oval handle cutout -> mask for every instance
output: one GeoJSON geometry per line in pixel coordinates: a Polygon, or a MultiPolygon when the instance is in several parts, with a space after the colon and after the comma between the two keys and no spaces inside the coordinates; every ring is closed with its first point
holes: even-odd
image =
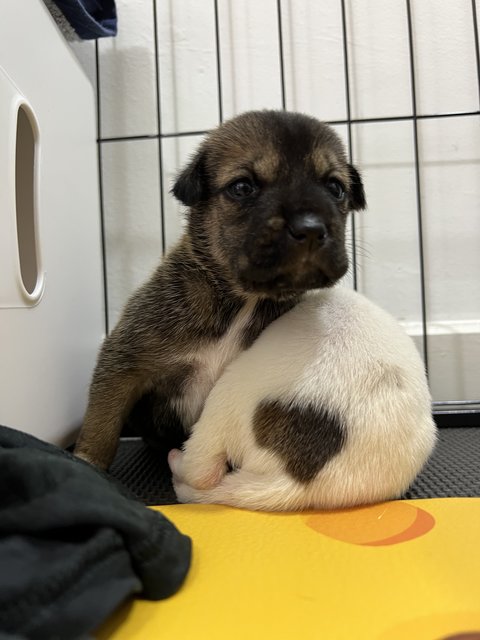
{"type": "Polygon", "coordinates": [[[36,183],[35,166],[36,158],[37,130],[33,119],[29,115],[28,108],[23,104],[18,108],[17,117],[15,175],[16,221],[19,263],[22,282],[27,293],[32,296],[40,284],[36,216],[36,183]]]}

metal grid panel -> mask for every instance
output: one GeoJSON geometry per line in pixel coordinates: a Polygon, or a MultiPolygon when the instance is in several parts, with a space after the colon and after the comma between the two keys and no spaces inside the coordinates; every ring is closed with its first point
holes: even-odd
{"type": "MultiPolygon", "coordinates": [[[[428,373],[429,359],[427,304],[428,290],[425,274],[424,239],[422,205],[422,186],[420,169],[418,124],[421,120],[479,117],[480,109],[460,112],[418,113],[417,104],[417,85],[411,0],[405,0],[408,26],[408,49],[411,90],[411,112],[395,116],[353,118],[351,104],[351,66],[348,47],[347,9],[345,0],[339,0],[341,8],[341,19],[346,105],[346,119],[328,121],[333,125],[346,125],[348,133],[348,155],[352,159],[352,130],[355,125],[371,123],[408,121],[412,126],[414,155],[416,208],[418,236],[419,275],[423,357],[428,373]]],[[[95,50],[97,77],[98,149],[104,261],[106,266],[104,203],[102,173],[102,145],[106,142],[153,139],[158,141],[158,155],[161,178],[159,182],[161,211],[162,248],[165,252],[165,196],[163,175],[164,165],[162,139],[206,134],[205,130],[167,133],[163,131],[161,110],[162,80],[159,59],[157,2],[152,0],[155,41],[155,66],[156,90],[157,132],[153,134],[113,137],[103,137],[101,129],[101,110],[98,41],[95,50]]],[[[222,123],[224,116],[224,100],[222,82],[222,67],[221,50],[222,34],[220,29],[218,0],[213,0],[215,35],[216,69],[218,108],[218,121],[222,123]]],[[[480,416],[480,401],[472,399],[458,401],[438,402],[435,407],[445,418],[446,424],[456,424],[460,412],[467,411],[469,416],[480,416]]],[[[282,0],[276,0],[278,44],[278,81],[280,86],[282,107],[286,109],[288,98],[285,77],[284,32],[282,0]]],[[[479,103],[480,107],[480,58],[476,0],[471,0],[472,26],[478,83],[479,103]]],[[[351,217],[353,285],[356,289],[358,284],[357,263],[357,249],[355,219],[351,217]]],[[[104,267],[106,325],[109,329],[108,306],[108,287],[106,267],[104,267]]]]}

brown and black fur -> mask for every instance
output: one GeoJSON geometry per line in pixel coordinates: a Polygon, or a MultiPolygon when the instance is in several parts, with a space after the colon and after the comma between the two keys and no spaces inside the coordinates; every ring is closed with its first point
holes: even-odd
{"type": "Polygon", "coordinates": [[[222,125],[207,136],[194,157],[175,182],[172,193],[188,207],[187,228],[182,238],[171,250],[149,280],[130,299],[117,325],[104,342],[92,380],[87,411],[76,449],[78,455],[104,468],[110,466],[122,427],[127,422],[143,420],[148,435],[170,424],[171,438],[166,434],[168,448],[187,435],[191,426],[173,406],[199,374],[194,352],[208,346],[214,349],[246,304],[255,309],[239,340],[238,351],[247,348],[270,322],[292,307],[305,291],[332,285],[347,272],[348,262],[345,247],[345,229],[348,211],[365,207],[363,187],[358,173],[347,161],[342,144],[332,129],[312,118],[294,113],[264,111],[246,113],[222,125]]]}

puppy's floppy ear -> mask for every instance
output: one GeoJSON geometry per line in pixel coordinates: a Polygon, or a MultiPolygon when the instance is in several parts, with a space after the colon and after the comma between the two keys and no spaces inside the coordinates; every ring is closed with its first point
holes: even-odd
{"type": "Polygon", "coordinates": [[[354,166],[348,164],[351,183],[349,192],[349,196],[350,210],[360,210],[365,209],[366,205],[366,200],[363,183],[361,177],[359,173],[354,166]]]}
{"type": "Polygon", "coordinates": [[[205,162],[205,153],[199,150],[184,169],[178,176],[173,186],[172,191],[173,195],[183,204],[187,206],[192,206],[207,198],[208,189],[205,162]]]}

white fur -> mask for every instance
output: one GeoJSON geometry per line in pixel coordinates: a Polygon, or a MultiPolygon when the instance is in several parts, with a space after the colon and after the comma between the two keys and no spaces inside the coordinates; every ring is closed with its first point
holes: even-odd
{"type": "Polygon", "coordinates": [[[190,356],[186,358],[186,362],[194,365],[195,373],[183,395],[173,402],[174,407],[181,418],[184,425],[188,427],[193,425],[199,418],[206,399],[211,390],[223,372],[225,368],[241,351],[241,338],[252,317],[257,301],[257,297],[251,297],[246,302],[235,318],[225,335],[217,341],[213,341],[205,347],[196,349],[190,356]]]}
{"type": "Polygon", "coordinates": [[[421,359],[413,343],[392,317],[359,294],[340,286],[310,294],[293,309],[272,323],[251,347],[229,365],[208,396],[203,412],[182,452],[172,451],[169,457],[179,501],[221,503],[246,508],[271,510],[344,507],[398,497],[406,490],[420,470],[434,447],[436,430],[431,415],[431,400],[421,359]],[[264,399],[320,407],[340,416],[346,427],[346,441],[339,453],[329,460],[312,481],[304,484],[295,480],[285,471],[283,462],[275,452],[261,447],[256,442],[252,424],[255,409],[264,399]],[[226,473],[227,459],[237,468],[233,473],[226,473]]]}

